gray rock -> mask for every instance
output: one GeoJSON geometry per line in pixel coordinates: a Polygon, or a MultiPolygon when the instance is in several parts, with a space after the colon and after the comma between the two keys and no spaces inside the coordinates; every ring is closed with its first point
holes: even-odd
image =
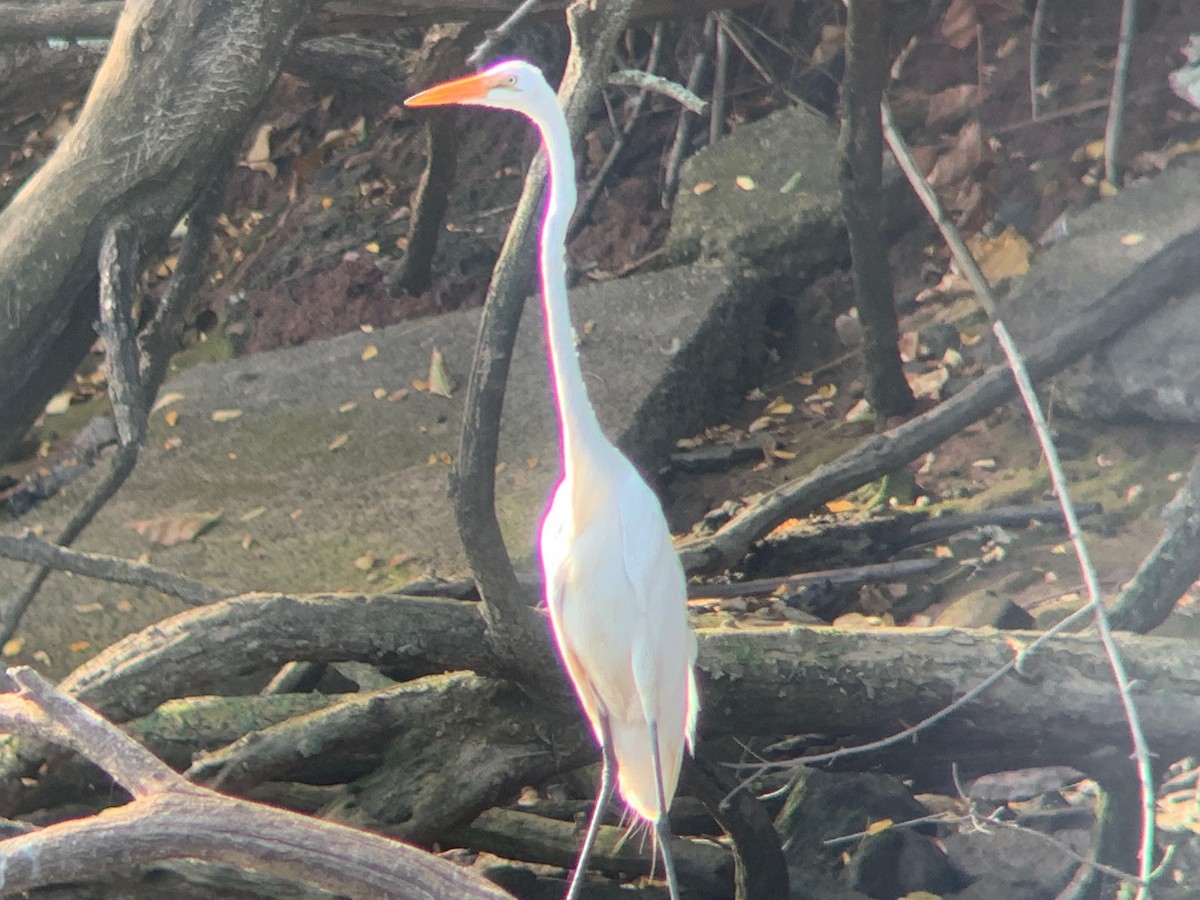
{"type": "MultiPolygon", "coordinates": [[[[1141,268],[1172,242],[1200,234],[1200,161],[1191,160],[1144,184],[1129,188],[1068,221],[1068,235],[1043,254],[1000,306],[1003,317],[1019,343],[1028,343],[1044,336],[1049,329],[1077,315],[1086,315],[1089,305],[1124,282],[1137,283],[1141,268]]],[[[1076,415],[1112,419],[1146,417],[1171,422],[1200,423],[1200,285],[1194,291],[1170,300],[1134,327],[1055,380],[1056,398],[1076,415]]],[[[1200,255],[1200,237],[1195,237],[1196,253],[1200,255]]]]}

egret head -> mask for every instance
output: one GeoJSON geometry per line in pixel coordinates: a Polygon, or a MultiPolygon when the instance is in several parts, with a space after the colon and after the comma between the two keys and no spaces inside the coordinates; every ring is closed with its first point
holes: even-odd
{"type": "Polygon", "coordinates": [[[420,107],[452,104],[483,106],[520,112],[529,115],[531,111],[541,108],[548,100],[554,100],[554,94],[538,68],[522,60],[508,60],[496,64],[479,73],[436,85],[405,100],[405,106],[420,107]]]}

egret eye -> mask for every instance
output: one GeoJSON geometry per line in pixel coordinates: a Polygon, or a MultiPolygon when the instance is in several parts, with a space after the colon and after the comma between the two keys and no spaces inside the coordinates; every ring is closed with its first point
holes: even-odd
{"type": "Polygon", "coordinates": [[[517,77],[511,74],[506,77],[504,82],[506,86],[515,88],[517,85],[517,77]]]}

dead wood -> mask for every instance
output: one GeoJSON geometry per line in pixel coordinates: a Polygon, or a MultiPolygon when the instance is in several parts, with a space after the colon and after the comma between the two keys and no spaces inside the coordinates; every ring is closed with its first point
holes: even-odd
{"type": "Polygon", "coordinates": [[[61,687],[118,722],[149,713],[166,700],[213,690],[237,675],[270,670],[295,659],[326,661],[356,660],[420,673],[465,668],[488,672],[494,659],[485,647],[482,621],[476,604],[389,596],[247,594],[178,615],[115,643],[63,680],[61,687]]]}
{"type": "MultiPolygon", "coordinates": [[[[1015,384],[1006,365],[996,365],[954,397],[928,412],[871,438],[854,449],[805,476],[769,492],[711,536],[686,542],[679,549],[688,573],[721,571],[743,557],[757,540],[788,518],[804,516],[825,502],[876,479],[933,448],[1017,395],[1015,384]]],[[[1200,254],[1196,253],[1197,235],[1177,236],[1146,263],[1088,306],[1088,310],[1027,349],[1026,362],[1031,377],[1036,383],[1056,374],[1145,316],[1168,298],[1200,280],[1200,254]]]]}
{"type": "Polygon", "coordinates": [[[190,778],[241,794],[265,779],[280,776],[295,777],[295,769],[337,771],[340,759],[372,750],[383,759],[324,805],[321,813],[336,820],[382,829],[391,835],[423,844],[443,839],[487,808],[507,801],[525,785],[542,783],[554,773],[586,763],[596,754],[589,731],[560,707],[536,703],[511,683],[464,673],[428,677],[381,691],[351,695],[327,708],[259,731],[249,739],[202,758],[187,774],[190,778]]]}
{"type": "Polygon", "coordinates": [[[353,897],[461,897],[500,898],[508,895],[472,872],[402,844],[342,826],[228,797],[188,783],[131,739],[72,698],[57,691],[30,669],[8,670],[19,691],[0,698],[0,715],[5,729],[72,748],[102,768],[133,795],[133,802],[87,819],[69,821],[0,842],[5,891],[18,892],[56,883],[85,881],[98,875],[126,871],[158,860],[199,857],[309,883],[353,897]]]}
{"type": "MultiPolygon", "coordinates": [[[[701,632],[700,666],[707,709],[701,726],[705,736],[811,734],[825,747],[884,736],[943,707],[1007,662],[1032,635],[935,629],[845,631],[840,629],[788,627],[761,631],[713,630],[701,632]]],[[[183,614],[131,638],[70,676],[64,684],[104,713],[121,720],[146,712],[170,697],[189,693],[256,664],[267,666],[300,655],[420,664],[433,668],[468,665],[485,670],[494,663],[484,645],[481,618],[473,605],[401,598],[249,596],[183,614]]],[[[1000,769],[1015,758],[1025,765],[1079,765],[1097,744],[1123,745],[1128,736],[1100,645],[1089,637],[1058,637],[967,709],[932,729],[916,747],[906,744],[849,764],[874,765],[940,779],[957,760],[968,775],[1000,769]]],[[[1162,759],[1187,755],[1200,737],[1200,683],[1193,646],[1181,641],[1130,637],[1121,642],[1132,674],[1145,689],[1139,696],[1147,738],[1162,759]]],[[[526,723],[535,731],[564,717],[568,704],[534,715],[524,694],[500,692],[489,707],[497,722],[526,723]]],[[[460,755],[461,734],[447,738],[427,735],[430,770],[460,755]]],[[[542,671],[541,691],[566,690],[548,645],[529,665],[542,671]]],[[[504,770],[504,750],[480,749],[469,765],[504,770]]],[[[429,721],[453,720],[449,700],[425,711],[429,721]]],[[[10,746],[3,773],[8,776],[24,772],[10,746]]],[[[579,762],[570,750],[562,755],[565,766],[579,762]]],[[[243,764],[255,768],[252,751],[243,764]]],[[[268,757],[263,770],[277,770],[268,757]]]]}
{"type": "Polygon", "coordinates": [[[202,0],[142,1],[128,4],[78,120],[49,159],[0,213],[0,358],[0,457],[12,448],[49,397],[62,384],[94,339],[92,324],[96,317],[96,262],[102,234],[116,212],[126,217],[150,249],[161,243],[217,169],[224,166],[279,69],[305,4],[302,0],[241,0],[231,3],[202,0]]]}
{"type": "MultiPolygon", "coordinates": [[[[499,22],[512,12],[512,0],[361,0],[325,0],[313,4],[314,10],[303,20],[303,34],[343,34],[355,32],[384,32],[403,27],[423,27],[444,22],[470,20],[480,25],[491,25],[499,22]]],[[[14,2],[0,3],[0,43],[43,39],[49,37],[102,37],[111,33],[124,4],[118,0],[95,2],[29,3],[14,2]]],[[[755,0],[641,0],[634,6],[633,19],[639,21],[701,16],[714,9],[736,8],[754,5],[755,0]]],[[[562,15],[562,3],[547,0],[531,10],[530,17],[545,18],[562,15]]]]}
{"type": "Polygon", "coordinates": [[[1110,621],[1113,628],[1145,633],[1164,622],[1189,586],[1200,576],[1200,555],[1195,552],[1200,539],[1200,457],[1198,457],[1179,491],[1162,513],[1165,528],[1162,537],[1140,565],[1133,578],[1122,592],[1110,613],[1110,621]]]}
{"type": "Polygon", "coordinates": [[[839,181],[851,258],[850,270],[863,329],[861,351],[867,400],[882,418],[906,414],[912,409],[915,400],[903,372],[898,348],[899,328],[887,248],[882,229],[882,174],[883,138],[879,103],[890,74],[887,47],[889,5],[879,0],[858,0],[847,5],[845,49],[846,69],[841,88],[842,119],[839,140],[839,181]]]}
{"type": "MultiPolygon", "coordinates": [[[[563,822],[512,809],[492,809],[483,813],[467,827],[457,832],[455,838],[467,846],[490,852],[507,859],[547,863],[569,869],[577,856],[579,836],[573,823],[563,822]]],[[[712,900],[726,900],[733,895],[733,863],[731,853],[714,843],[673,838],[670,846],[681,882],[687,886],[687,896],[712,900]]],[[[611,874],[626,873],[649,874],[653,859],[636,839],[626,840],[627,828],[602,826],[588,867],[611,874]]]]}

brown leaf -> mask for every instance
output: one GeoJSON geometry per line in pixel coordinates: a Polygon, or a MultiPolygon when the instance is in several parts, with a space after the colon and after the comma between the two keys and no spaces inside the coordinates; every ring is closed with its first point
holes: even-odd
{"type": "Polygon", "coordinates": [[[222,516],[222,510],[214,513],[195,513],[164,516],[130,522],[125,525],[134,530],[147,540],[161,546],[168,547],[193,540],[217,524],[222,516]]]}
{"type": "Polygon", "coordinates": [[[976,107],[978,100],[978,87],[974,84],[960,84],[946,89],[932,96],[929,101],[926,116],[926,126],[963,118],[976,107]]]}
{"type": "Polygon", "coordinates": [[[972,119],[963,126],[956,137],[952,146],[939,157],[928,177],[929,183],[935,187],[943,187],[953,184],[973,172],[984,159],[984,150],[982,132],[978,120],[972,119]]]}
{"type": "Polygon", "coordinates": [[[975,40],[979,20],[975,0],[951,0],[951,4],[942,18],[939,29],[942,39],[953,48],[960,50],[964,49],[975,40]]]}

